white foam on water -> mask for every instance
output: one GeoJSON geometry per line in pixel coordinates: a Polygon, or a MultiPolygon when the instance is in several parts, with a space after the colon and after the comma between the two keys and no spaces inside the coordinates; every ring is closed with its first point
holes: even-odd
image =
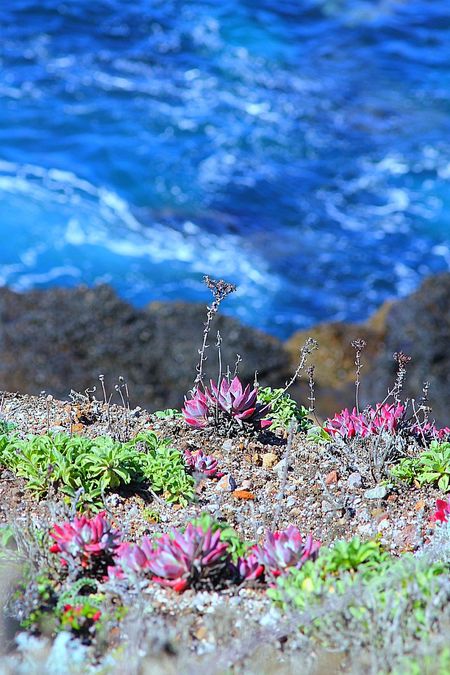
{"type": "Polygon", "coordinates": [[[149,222],[142,223],[121,196],[103,186],[99,187],[69,171],[53,168],[48,169],[30,164],[20,165],[0,159],[0,191],[16,198],[22,195],[26,200],[23,204],[24,210],[32,205],[41,214],[39,223],[34,222],[26,248],[16,253],[22,265],[4,266],[0,268],[0,284],[10,284],[20,290],[52,282],[68,276],[89,282],[92,277],[92,254],[88,252],[96,247],[112,254],[110,269],[105,272],[114,278],[114,255],[124,259],[134,266],[127,283],[142,284],[146,277],[150,288],[156,281],[151,266],[167,264],[163,274],[170,279],[172,265],[176,266],[174,285],[193,273],[200,277],[205,273],[238,281],[240,286],[240,294],[255,302],[270,301],[270,294],[279,289],[279,280],[269,273],[263,259],[246,247],[239,236],[225,232],[220,234],[208,232],[191,220],[175,219],[176,225],[172,226],[149,214],[149,222]],[[69,254],[70,264],[62,264],[73,248],[80,249],[80,255],[69,254]]]}

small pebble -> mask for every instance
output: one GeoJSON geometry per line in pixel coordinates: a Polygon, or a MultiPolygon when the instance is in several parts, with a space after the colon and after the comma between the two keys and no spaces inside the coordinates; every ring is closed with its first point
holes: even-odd
{"type": "Polygon", "coordinates": [[[269,469],[274,466],[277,462],[278,457],[275,453],[269,452],[262,455],[262,465],[264,469],[269,469]]]}
{"type": "Polygon", "coordinates": [[[231,492],[235,490],[237,486],[235,479],[229,474],[225,474],[218,482],[216,486],[216,490],[221,491],[227,492],[231,492]]]}
{"type": "Polygon", "coordinates": [[[360,473],[358,472],[352,472],[348,478],[347,483],[347,484],[350,489],[356,489],[361,488],[362,484],[362,478],[360,473]]]}
{"type": "Polygon", "coordinates": [[[383,485],[379,485],[371,489],[366,490],[364,493],[364,498],[374,500],[377,499],[382,499],[386,497],[388,493],[387,487],[383,485]]]}
{"type": "Polygon", "coordinates": [[[325,483],[328,487],[329,486],[338,482],[338,473],[336,470],[332,470],[334,471],[329,472],[325,478],[325,483]]]}
{"type": "MultiPolygon", "coordinates": [[[[284,474],[286,463],[286,459],[284,458],[274,466],[273,467],[273,471],[278,474],[279,478],[280,477],[284,474]]],[[[289,464],[288,467],[289,469],[289,464]]]]}

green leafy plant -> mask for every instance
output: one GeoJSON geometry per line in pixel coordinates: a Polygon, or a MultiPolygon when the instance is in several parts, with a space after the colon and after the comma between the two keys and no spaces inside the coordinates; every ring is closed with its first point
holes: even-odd
{"type": "Polygon", "coordinates": [[[162,419],[170,419],[182,417],[182,412],[176,409],[168,408],[164,410],[158,410],[153,413],[157,418],[162,419]]]}
{"type": "Polygon", "coordinates": [[[327,574],[336,574],[343,571],[351,571],[355,572],[363,566],[365,570],[375,567],[389,558],[388,553],[384,552],[379,542],[373,540],[361,541],[359,537],[355,537],[349,541],[336,541],[332,548],[325,549],[323,554],[324,570],[327,574]]]}
{"type": "Polygon", "coordinates": [[[178,502],[184,505],[193,499],[195,482],[192,476],[186,473],[184,461],[180,452],[173,448],[161,446],[153,451],[148,453],[143,461],[142,468],[144,477],[148,479],[153,490],[162,493],[166,500],[170,502],[178,502]]]}
{"type": "Polygon", "coordinates": [[[9,434],[15,429],[16,425],[13,423],[8,422],[0,416],[0,435],[4,435],[3,434],[7,435],[9,434]]]}
{"type": "Polygon", "coordinates": [[[322,445],[331,442],[332,438],[330,434],[322,427],[317,425],[314,425],[309,428],[307,435],[309,440],[317,444],[322,445]]]}
{"type": "Polygon", "coordinates": [[[423,452],[416,458],[403,458],[398,465],[391,469],[391,473],[394,478],[410,483],[415,479],[421,484],[432,484],[437,483],[439,489],[445,492],[450,491],[450,442],[439,443],[438,441],[432,441],[428,449],[423,452]]]}
{"type": "Polygon", "coordinates": [[[182,454],[170,446],[170,441],[160,439],[151,431],[139,433],[133,440],[123,443],[119,442],[106,435],[94,439],[63,434],[49,434],[41,436],[28,436],[24,439],[0,436],[0,462],[16,474],[26,479],[28,488],[40,496],[45,495],[51,487],[65,495],[67,499],[77,498],[79,508],[86,504],[95,508],[101,507],[105,493],[133,483],[148,485],[153,491],[166,494],[169,500],[185,502],[192,498],[194,481],[186,472],[182,454]]]}
{"type": "Polygon", "coordinates": [[[356,573],[365,578],[370,578],[389,557],[382,549],[379,543],[372,540],[363,542],[356,536],[350,542],[338,541],[330,548],[321,548],[316,561],[308,561],[299,569],[290,570],[288,575],[279,580],[275,589],[269,589],[268,594],[282,604],[292,601],[296,607],[304,609],[314,597],[320,597],[324,594],[335,592],[336,588],[345,588],[356,573]]]}
{"type": "Polygon", "coordinates": [[[303,406],[299,406],[291,397],[287,392],[283,393],[283,389],[274,389],[270,387],[266,387],[258,390],[258,401],[263,404],[270,406],[265,416],[272,421],[272,429],[277,428],[287,429],[292,420],[296,422],[299,429],[305,431],[311,427],[311,422],[308,418],[308,410],[303,406]]]}
{"type": "Polygon", "coordinates": [[[337,626],[344,626],[350,632],[358,630],[358,639],[372,639],[375,626],[383,626],[403,624],[409,636],[423,637],[427,635],[429,623],[448,602],[449,595],[447,582],[448,564],[418,558],[411,554],[405,554],[399,559],[374,551],[355,568],[332,572],[328,567],[328,553],[322,553],[316,563],[307,562],[301,569],[292,569],[285,575],[278,578],[275,587],[268,590],[268,594],[279,606],[288,611],[297,610],[312,613],[315,618],[303,626],[301,617],[298,624],[305,633],[314,634],[326,646],[332,646],[337,626]]]}

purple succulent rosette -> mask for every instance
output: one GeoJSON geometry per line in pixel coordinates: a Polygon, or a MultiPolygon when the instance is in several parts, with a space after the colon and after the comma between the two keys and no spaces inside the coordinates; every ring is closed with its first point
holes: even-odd
{"type": "Polygon", "coordinates": [[[82,567],[87,567],[92,558],[113,554],[120,545],[121,535],[120,531],[114,529],[105,517],[105,512],[100,512],[94,518],[90,519],[85,516],[75,517],[73,521],[53,526],[50,536],[56,541],[49,549],[54,553],[60,553],[63,564],[79,561],[82,567]]]}
{"type": "Polygon", "coordinates": [[[187,466],[191,471],[200,473],[212,478],[213,477],[219,478],[223,476],[223,472],[218,472],[218,460],[212,456],[206,454],[201,449],[193,451],[185,450],[184,455],[185,462],[187,466]]]}
{"type": "Polygon", "coordinates": [[[311,535],[303,539],[297,527],[290,525],[284,530],[273,532],[267,532],[266,537],[263,543],[255,548],[255,554],[258,561],[271,576],[275,577],[280,576],[288,567],[300,567],[308,560],[314,560],[320,547],[320,542],[313,539],[311,535]]]}
{"type": "Polygon", "coordinates": [[[152,541],[145,536],[140,545],[134,544],[127,544],[119,548],[115,558],[116,566],[108,570],[110,579],[121,578],[130,573],[150,573],[152,581],[176,591],[181,592],[201,579],[214,576],[225,569],[228,564],[228,542],[221,541],[221,532],[209,529],[205,531],[200,527],[189,524],[183,532],[173,529],[168,533],[152,541]]]}
{"type": "Polygon", "coordinates": [[[185,399],[185,404],[182,411],[185,420],[189,425],[199,428],[204,428],[221,413],[230,419],[236,421],[241,427],[244,422],[253,424],[262,428],[270,426],[271,421],[263,419],[261,412],[267,411],[267,407],[263,408],[257,401],[258,390],[248,384],[244,387],[236,375],[230,382],[226,377],[217,382],[210,380],[210,386],[205,388],[204,392],[197,388],[190,399],[185,399]]]}

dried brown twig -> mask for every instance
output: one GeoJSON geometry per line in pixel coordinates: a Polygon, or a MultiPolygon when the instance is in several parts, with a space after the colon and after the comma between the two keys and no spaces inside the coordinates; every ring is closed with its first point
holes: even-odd
{"type": "Polygon", "coordinates": [[[199,361],[196,367],[197,374],[194,383],[194,389],[199,385],[203,383],[203,367],[206,360],[205,352],[208,347],[207,341],[211,326],[212,320],[217,313],[221,302],[230,294],[236,291],[236,286],[223,280],[213,280],[206,274],[203,279],[204,283],[209,289],[213,295],[214,300],[211,305],[207,307],[207,317],[203,333],[203,340],[201,348],[199,350],[199,361]]]}

